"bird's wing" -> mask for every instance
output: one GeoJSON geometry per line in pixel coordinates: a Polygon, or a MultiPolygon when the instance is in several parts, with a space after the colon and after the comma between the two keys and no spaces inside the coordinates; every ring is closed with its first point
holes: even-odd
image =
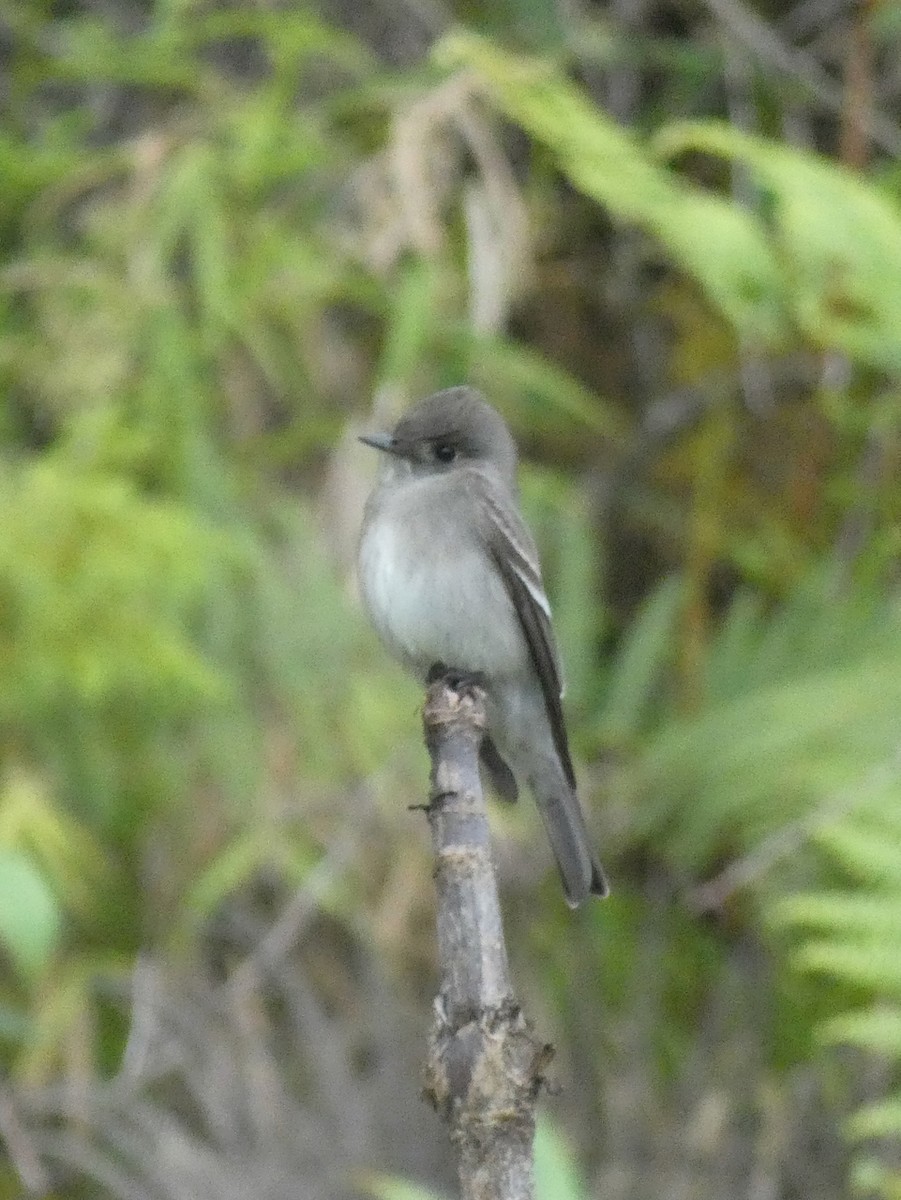
{"type": "Polygon", "coordinates": [[[544,589],[534,541],[515,507],[479,473],[473,471],[473,490],[477,498],[482,534],[510,596],[525,636],[531,658],[540,682],[554,742],[563,769],[570,786],[575,788],[575,777],[569,752],[561,702],[563,691],[562,671],[551,621],[551,611],[544,589]]]}

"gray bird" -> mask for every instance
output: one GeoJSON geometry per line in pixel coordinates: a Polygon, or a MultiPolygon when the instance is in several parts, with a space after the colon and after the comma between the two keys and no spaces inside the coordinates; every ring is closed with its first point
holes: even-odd
{"type": "Polygon", "coordinates": [[[577,793],[562,711],[562,673],[535,544],[518,510],[516,445],[503,419],[475,389],[455,386],[414,404],[391,432],[368,435],[360,440],[385,453],[380,476],[365,510],[359,550],[359,576],[364,603],[376,631],[391,655],[422,681],[437,663],[482,679],[486,691],[488,732],[481,749],[482,761],[499,795],[515,801],[518,778],[528,783],[537,801],[561,875],[567,902],[574,908],[590,894],[606,896],[609,886],[590,844],[577,793]]]}

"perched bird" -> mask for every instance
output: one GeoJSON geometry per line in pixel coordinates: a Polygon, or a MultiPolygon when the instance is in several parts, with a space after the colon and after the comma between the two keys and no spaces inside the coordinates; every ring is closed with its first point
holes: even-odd
{"type": "Polygon", "coordinates": [[[363,600],[373,625],[389,652],[422,681],[437,663],[479,678],[485,688],[488,730],[481,749],[482,762],[501,797],[517,799],[517,778],[526,782],[534,793],[561,874],[567,902],[574,908],[590,894],[607,895],[608,883],[591,847],[577,793],[561,705],[562,673],[536,548],[518,509],[516,445],[502,417],[472,388],[455,386],[416,403],[389,433],[368,434],[360,440],[384,454],[379,480],[366,506],[359,548],[359,576],[363,600]]]}

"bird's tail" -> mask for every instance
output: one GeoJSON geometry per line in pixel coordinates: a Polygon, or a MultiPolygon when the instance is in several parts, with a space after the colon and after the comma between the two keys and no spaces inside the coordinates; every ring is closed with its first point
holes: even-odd
{"type": "Polygon", "coordinates": [[[578,796],[565,779],[560,768],[542,770],[529,780],[549,838],[562,880],[567,903],[574,909],[591,894],[603,897],[609,894],[609,886],[604,872],[592,848],[578,796]]]}

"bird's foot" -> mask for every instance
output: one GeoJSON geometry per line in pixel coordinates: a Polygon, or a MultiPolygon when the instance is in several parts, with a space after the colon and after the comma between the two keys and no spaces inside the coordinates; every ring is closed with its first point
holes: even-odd
{"type": "Polygon", "coordinates": [[[471,693],[474,689],[486,690],[486,680],[483,673],[468,671],[448,666],[441,662],[436,662],[430,667],[425,681],[430,685],[441,679],[454,691],[460,695],[471,693]]]}

